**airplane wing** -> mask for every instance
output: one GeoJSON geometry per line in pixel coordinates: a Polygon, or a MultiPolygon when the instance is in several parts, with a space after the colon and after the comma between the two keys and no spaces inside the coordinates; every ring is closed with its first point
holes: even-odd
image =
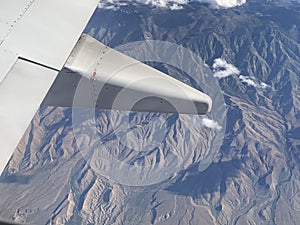
{"type": "Polygon", "coordinates": [[[184,114],[206,114],[211,109],[211,99],[205,94],[143,63],[109,47],[99,42],[95,39],[87,35],[82,35],[66,63],[62,72],[61,72],[44,100],[43,105],[54,106],[109,109],[130,111],[149,112],[177,113],[184,114]],[[87,92],[86,90],[93,90],[87,92]]]}
{"type": "Polygon", "coordinates": [[[0,172],[2,172],[44,98],[56,77],[58,73],[62,68],[94,11],[99,1],[95,0],[0,0],[0,128],[0,149],[1,153],[0,160],[0,172]]]}
{"type": "Polygon", "coordinates": [[[107,109],[159,112],[167,112],[205,114],[210,111],[212,102],[209,96],[142,63],[104,45],[87,35],[81,35],[83,30],[98,4],[98,0],[1,0],[0,5],[0,138],[0,173],[4,168],[42,102],[46,105],[73,107],[95,107],[107,109]],[[94,101],[88,101],[94,97],[85,94],[95,87],[98,87],[101,98],[94,101]],[[77,91],[81,87],[83,96],[79,96],[77,91]],[[195,105],[190,107],[191,102],[195,105]],[[74,102],[74,98],[79,100],[74,102]]]}

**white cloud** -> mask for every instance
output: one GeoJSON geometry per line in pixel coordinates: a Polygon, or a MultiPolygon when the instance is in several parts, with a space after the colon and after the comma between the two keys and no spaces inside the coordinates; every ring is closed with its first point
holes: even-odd
{"type": "Polygon", "coordinates": [[[228,63],[223,59],[219,58],[218,58],[216,59],[215,59],[212,67],[214,74],[213,76],[219,79],[230,76],[235,75],[237,75],[241,82],[247,84],[248,86],[252,86],[256,88],[266,89],[266,88],[270,87],[269,85],[263,82],[259,82],[253,77],[241,75],[239,69],[233,65],[228,63]]]}
{"type": "Polygon", "coordinates": [[[257,87],[257,85],[254,80],[253,80],[248,76],[246,76],[240,75],[239,78],[241,81],[241,82],[245,83],[249,86],[252,86],[257,87]]]}
{"type": "Polygon", "coordinates": [[[241,81],[241,82],[245,83],[249,86],[253,86],[257,88],[260,88],[265,89],[269,87],[270,87],[270,86],[263,82],[257,82],[255,78],[250,78],[252,77],[240,75],[239,78],[241,81]]]}
{"type": "Polygon", "coordinates": [[[120,7],[120,6],[124,6],[128,4],[136,4],[138,3],[147,5],[156,6],[154,7],[168,8],[172,10],[177,10],[182,9],[184,4],[188,4],[186,3],[190,0],[126,0],[128,1],[120,0],[101,0],[98,6],[99,8],[112,9],[116,9],[120,7]]]}
{"type": "Polygon", "coordinates": [[[224,60],[220,58],[218,58],[214,60],[213,68],[214,74],[213,76],[220,79],[221,78],[227,77],[233,75],[239,75],[240,73],[240,71],[233,65],[228,63],[224,60]]]}
{"type": "Polygon", "coordinates": [[[217,8],[230,8],[238,6],[240,6],[245,3],[246,3],[246,0],[126,0],[128,1],[120,0],[101,0],[98,6],[99,8],[112,9],[116,9],[123,5],[130,4],[128,3],[133,4],[137,3],[155,6],[157,7],[166,8],[173,10],[178,10],[183,8],[183,5],[188,4],[186,3],[195,1],[193,2],[209,3],[212,7],[217,8]]]}
{"type": "Polygon", "coordinates": [[[204,117],[201,121],[201,126],[208,127],[206,128],[214,129],[218,130],[218,131],[222,129],[222,127],[218,124],[219,123],[211,119],[205,118],[204,117]]]}
{"type": "Polygon", "coordinates": [[[183,6],[178,4],[174,4],[170,6],[170,9],[173,10],[178,10],[183,9],[183,6]]]}
{"type": "Polygon", "coordinates": [[[260,87],[264,89],[266,88],[270,88],[270,85],[267,84],[263,82],[260,82],[260,87]]]}
{"type": "MultiPolygon", "coordinates": [[[[214,1],[217,3],[215,5],[226,8],[230,8],[238,6],[240,6],[245,3],[246,3],[246,0],[218,0],[214,1]]],[[[210,2],[214,2],[212,1],[206,0],[208,1],[204,1],[210,3],[210,2]]]]}

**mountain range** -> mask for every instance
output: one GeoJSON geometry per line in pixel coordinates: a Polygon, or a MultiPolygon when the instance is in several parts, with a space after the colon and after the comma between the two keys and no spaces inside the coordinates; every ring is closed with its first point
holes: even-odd
{"type": "MultiPolygon", "coordinates": [[[[97,131],[89,131],[90,119],[82,116],[81,127],[74,127],[74,110],[69,108],[41,106],[6,168],[0,180],[0,215],[15,222],[33,224],[198,224],[300,224],[300,29],[300,4],[296,2],[284,6],[269,2],[249,1],[241,6],[228,9],[213,8],[208,4],[191,2],[178,11],[141,4],[122,5],[117,9],[98,8],[84,31],[112,48],[137,41],[156,40],[173,43],[190,50],[201,58],[215,83],[206,84],[197,82],[196,78],[169,65],[149,62],[153,66],[199,89],[205,86],[220,88],[222,94],[224,118],[217,117],[223,113],[219,112],[212,117],[222,126],[221,131],[201,125],[202,118],[172,114],[132,113],[127,116],[129,127],[116,134],[116,128],[123,126],[123,114],[117,111],[95,110],[97,131]],[[120,183],[116,174],[101,174],[92,165],[102,166],[95,155],[82,155],[80,149],[90,145],[111,150],[114,158],[133,166],[142,166],[141,172],[154,161],[157,165],[172,154],[179,158],[179,169],[172,166],[173,161],[160,171],[168,172],[164,179],[144,185],[126,185],[126,173],[119,174],[124,178],[120,183]],[[217,151],[213,150],[214,139],[219,131],[223,136],[217,151]],[[223,77],[214,76],[227,68],[236,68],[223,77]],[[159,139],[161,124],[167,124],[163,139],[159,139]],[[134,151],[139,145],[150,150],[141,152],[134,151]],[[154,147],[150,144],[158,140],[162,143],[154,147]],[[77,129],[82,134],[76,138],[77,129]],[[137,140],[130,137],[142,137],[137,140]]],[[[146,174],[145,179],[149,178],[151,174],[146,174]]]]}

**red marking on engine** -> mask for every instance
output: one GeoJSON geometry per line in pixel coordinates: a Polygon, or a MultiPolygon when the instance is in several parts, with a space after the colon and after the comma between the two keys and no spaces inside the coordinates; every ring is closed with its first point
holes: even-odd
{"type": "Polygon", "coordinates": [[[93,73],[93,77],[95,77],[97,74],[95,70],[93,73]]]}

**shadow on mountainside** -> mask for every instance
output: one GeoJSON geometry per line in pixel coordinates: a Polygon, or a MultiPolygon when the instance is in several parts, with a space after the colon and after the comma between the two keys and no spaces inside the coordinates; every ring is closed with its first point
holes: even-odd
{"type": "Polygon", "coordinates": [[[217,192],[224,193],[226,192],[226,180],[231,177],[232,178],[237,177],[239,173],[239,169],[241,166],[241,162],[237,160],[232,160],[230,161],[213,163],[205,170],[201,172],[197,171],[197,167],[195,165],[187,170],[177,179],[175,183],[168,187],[167,190],[176,194],[180,195],[193,196],[197,195],[197,196],[208,193],[213,193],[217,192]]]}
{"type": "Polygon", "coordinates": [[[0,183],[13,183],[24,184],[28,184],[30,180],[30,176],[18,174],[14,174],[10,175],[4,175],[0,176],[0,183]]]}

